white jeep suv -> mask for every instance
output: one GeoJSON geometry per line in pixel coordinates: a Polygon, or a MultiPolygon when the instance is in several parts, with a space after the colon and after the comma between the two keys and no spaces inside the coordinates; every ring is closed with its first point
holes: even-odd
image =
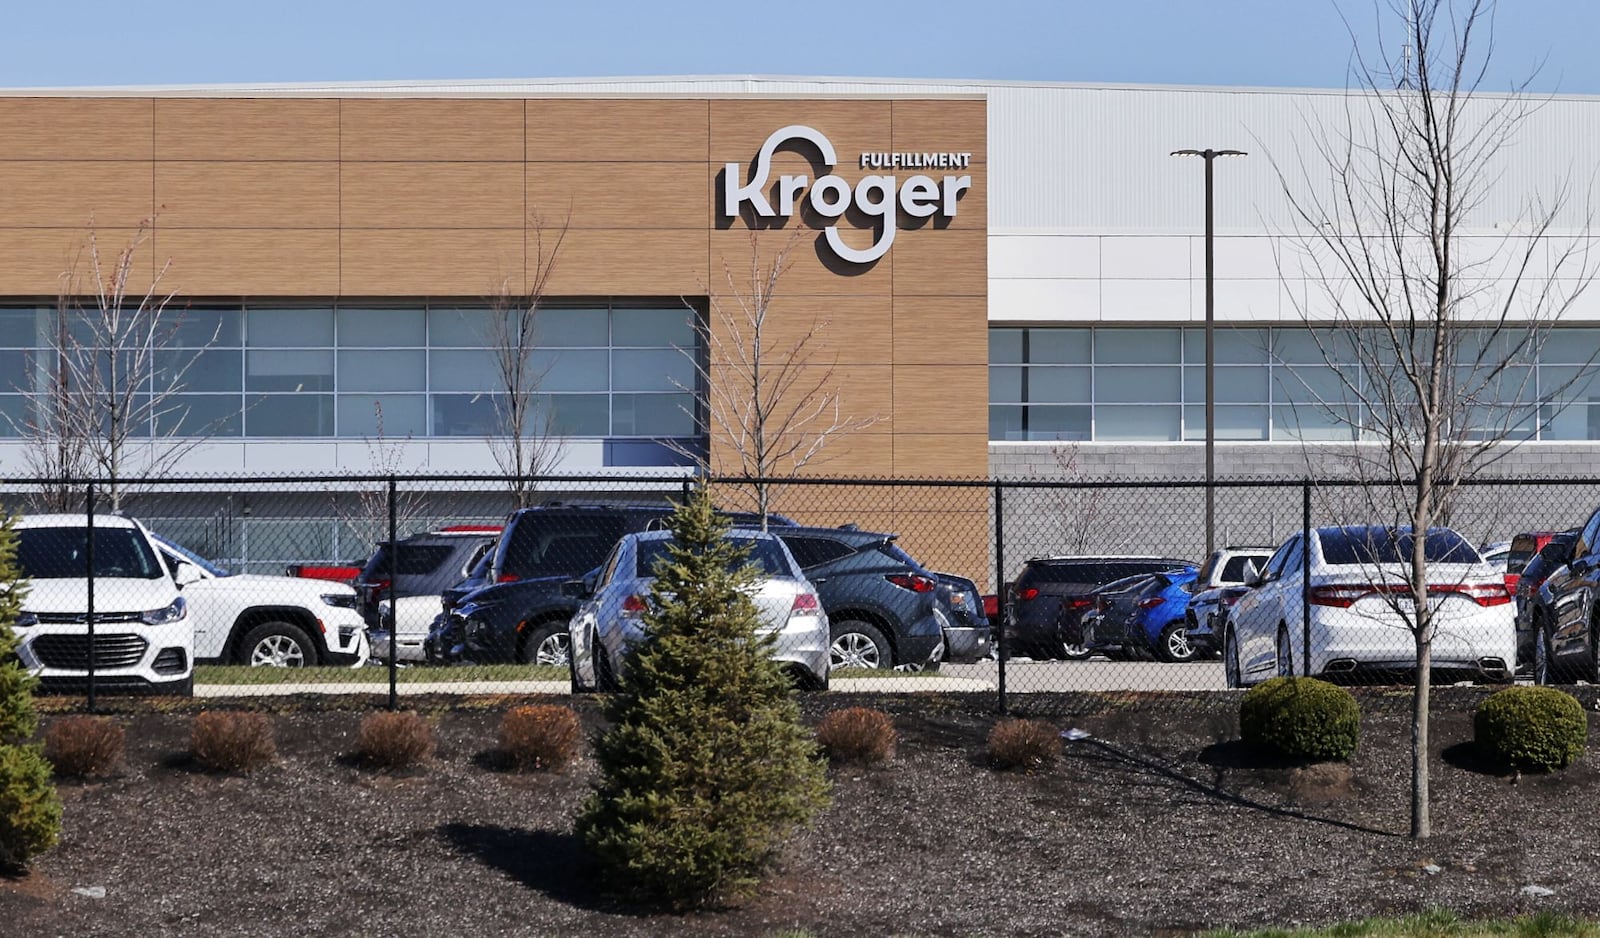
{"type": "Polygon", "coordinates": [[[153,541],[185,596],[194,630],[194,654],[201,661],[261,666],[308,667],[320,664],[362,666],[370,655],[366,626],[356,609],[356,591],[347,585],[312,579],[264,575],[233,574],[165,537],[152,535],[153,541]]]}
{"type": "Polygon", "coordinates": [[[20,517],[15,524],[18,540],[17,563],[28,590],[14,629],[20,641],[18,654],[23,666],[39,675],[44,690],[79,690],[87,686],[92,664],[96,689],[134,688],[184,695],[192,694],[194,633],[183,596],[144,528],[134,520],[112,515],[94,515],[92,540],[89,516],[82,514],[43,514],[20,517]]]}

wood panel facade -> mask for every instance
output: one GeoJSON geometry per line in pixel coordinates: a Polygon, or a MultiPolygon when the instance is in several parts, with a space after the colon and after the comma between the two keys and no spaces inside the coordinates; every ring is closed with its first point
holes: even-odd
{"type": "MultiPolygon", "coordinates": [[[[762,262],[789,248],[772,321],[779,344],[817,325],[814,368],[832,364],[844,411],[880,420],[855,438],[838,439],[810,472],[886,477],[981,476],[987,472],[986,309],[986,102],[975,98],[456,98],[0,97],[0,299],[50,299],[93,219],[103,250],[139,221],[153,218],[150,269],[171,260],[162,287],[190,299],[484,298],[503,281],[520,290],[536,259],[540,231],[568,227],[551,294],[574,297],[682,298],[703,308],[729,308],[747,285],[753,251],[762,262]],[[868,174],[972,177],[952,219],[922,219],[897,211],[894,247],[874,263],[850,265],[833,256],[820,232],[830,221],[808,210],[753,235],[747,220],[721,217],[722,178],[734,163],[742,185],[764,140],[790,124],[814,127],[834,146],[838,163],[830,170],[805,146],[784,146],[774,155],[769,199],[779,174],[804,175],[810,184],[831,171],[852,186],[868,174]],[[861,154],[904,151],[969,153],[963,169],[862,169],[861,154]]],[[[838,221],[844,241],[859,250],[877,237],[869,219],[853,213],[838,221]]],[[[904,507],[891,500],[872,509],[900,519],[904,507]]]]}

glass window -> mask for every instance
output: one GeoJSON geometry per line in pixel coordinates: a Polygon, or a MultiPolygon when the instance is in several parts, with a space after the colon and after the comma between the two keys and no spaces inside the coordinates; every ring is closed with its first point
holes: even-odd
{"type": "Polygon", "coordinates": [[[1176,403],[1181,400],[1180,369],[1173,367],[1152,366],[1096,367],[1094,378],[1095,402],[1126,403],[1176,403]]]}
{"type": "Polygon", "coordinates": [[[1086,367],[1029,367],[1028,372],[1028,397],[1029,402],[1056,403],[1091,403],[1091,369],[1086,367]]]}
{"type": "Polygon", "coordinates": [[[989,440],[1020,441],[1025,439],[1023,427],[1023,415],[1025,408],[1021,406],[990,405],[989,409],[989,440]]]}
{"type": "Polygon", "coordinates": [[[35,348],[39,343],[39,333],[48,331],[49,324],[54,318],[54,309],[43,307],[26,307],[24,308],[0,308],[0,348],[35,348]]]}
{"type": "Polygon", "coordinates": [[[9,391],[29,391],[31,371],[31,362],[35,360],[35,353],[22,350],[0,350],[0,390],[9,391]]]}
{"type": "Polygon", "coordinates": [[[246,344],[253,348],[305,348],[328,347],[333,346],[334,326],[332,310],[325,308],[252,308],[247,311],[246,330],[246,344]]]}
{"type": "MultiPolygon", "coordinates": [[[[1270,428],[1269,409],[1265,404],[1254,405],[1218,404],[1215,408],[1215,439],[1229,441],[1261,441],[1269,439],[1270,428]]],[[[1194,441],[1203,441],[1205,437],[1205,406],[1201,405],[1187,405],[1184,410],[1184,439],[1194,441]]]]}
{"type": "Polygon", "coordinates": [[[1138,364],[1179,363],[1181,359],[1180,337],[1179,330],[1166,328],[1130,329],[1112,329],[1100,328],[1094,330],[1094,360],[1096,364],[1138,364]]]}
{"type": "Polygon", "coordinates": [[[991,402],[1019,403],[1023,401],[1022,383],[1023,367],[991,366],[989,370],[989,398],[991,402]]]}
{"type": "Polygon", "coordinates": [[[493,356],[486,348],[466,350],[436,350],[429,353],[429,386],[432,391],[462,391],[493,392],[501,390],[503,386],[498,366],[493,356]]]}
{"type": "Polygon", "coordinates": [[[545,406],[550,410],[549,427],[551,432],[561,435],[598,438],[607,436],[610,431],[610,399],[605,394],[553,394],[548,396],[545,406]]]}
{"type": "Polygon", "coordinates": [[[242,388],[243,354],[240,349],[214,348],[177,351],[155,350],[152,360],[155,371],[154,380],[156,388],[163,390],[173,389],[190,392],[238,392],[242,388]]]}
{"type": "Polygon", "coordinates": [[[338,436],[347,438],[354,437],[381,438],[393,440],[427,435],[426,398],[422,394],[341,395],[337,397],[336,410],[338,436]]]}
{"type": "Polygon", "coordinates": [[[1079,328],[1037,328],[1028,330],[1027,343],[1027,356],[1029,362],[1037,364],[1089,364],[1091,360],[1091,346],[1092,330],[1079,328]]]}
{"type": "Polygon", "coordinates": [[[1022,349],[1022,340],[1023,330],[1007,328],[989,329],[988,337],[989,345],[989,362],[993,364],[1019,364],[1023,362],[1022,349]]]}
{"type": "Polygon", "coordinates": [[[1273,405],[1272,410],[1273,427],[1272,434],[1274,439],[1317,441],[1347,441],[1355,438],[1356,432],[1351,422],[1338,416],[1327,408],[1313,404],[1273,405]]]}
{"type": "Polygon", "coordinates": [[[195,308],[180,308],[169,306],[161,314],[156,333],[158,347],[198,349],[214,346],[235,347],[242,345],[242,316],[238,309],[195,308]]]}
{"type": "Polygon", "coordinates": [[[334,400],[332,394],[313,394],[302,393],[254,396],[245,414],[245,434],[250,437],[321,437],[332,436],[334,432],[334,400]]]}
{"type": "Polygon", "coordinates": [[[1600,363],[1600,329],[1584,328],[1560,328],[1549,333],[1540,350],[1541,363],[1580,365],[1600,363]]]}
{"type": "Polygon", "coordinates": [[[155,431],[158,436],[174,435],[185,437],[238,437],[243,433],[241,399],[237,394],[176,394],[169,397],[156,408],[155,431]]]}
{"type": "Polygon", "coordinates": [[[1094,438],[1098,440],[1115,441],[1176,441],[1180,439],[1181,408],[1175,404],[1168,406],[1154,406],[1102,405],[1095,408],[1094,438]]]}
{"type": "Polygon", "coordinates": [[[611,352],[612,388],[618,391],[676,391],[686,389],[692,390],[696,385],[696,369],[689,357],[677,349],[645,350],[626,350],[618,349],[611,352]]]}
{"type": "Polygon", "coordinates": [[[683,307],[674,309],[613,309],[612,314],[611,345],[618,347],[665,347],[694,348],[696,339],[693,326],[696,316],[693,310],[683,307]]]}
{"type": "Polygon", "coordinates": [[[0,437],[13,438],[22,436],[27,425],[29,407],[27,398],[18,394],[0,394],[0,437]]]}
{"type": "Polygon", "coordinates": [[[1600,400],[1600,381],[1595,380],[1600,376],[1600,368],[1584,366],[1561,366],[1541,364],[1538,370],[1539,396],[1541,400],[1600,400]]]}
{"type": "Polygon", "coordinates": [[[429,344],[435,348],[446,347],[485,348],[492,333],[490,326],[492,311],[486,308],[433,308],[427,311],[428,335],[429,344]]]}
{"type": "MultiPolygon", "coordinates": [[[[1269,372],[1267,368],[1258,366],[1218,366],[1214,370],[1214,390],[1215,400],[1220,403],[1265,403],[1269,401],[1269,372]]],[[[1205,370],[1203,366],[1189,366],[1184,369],[1184,401],[1191,403],[1205,403],[1205,370]]]]}
{"type": "Polygon", "coordinates": [[[666,437],[692,436],[696,430],[692,416],[694,403],[692,394],[613,394],[611,434],[619,436],[666,437]]]}
{"type": "MultiPolygon", "coordinates": [[[[1271,337],[1269,330],[1238,328],[1220,325],[1213,329],[1213,361],[1218,364],[1265,364],[1270,361],[1271,337]]],[[[1184,356],[1186,363],[1203,365],[1205,360],[1205,330],[1192,328],[1184,330],[1184,356]]]]}
{"type": "Polygon", "coordinates": [[[333,376],[334,354],[330,348],[286,351],[250,351],[246,353],[246,373],[245,386],[247,391],[283,391],[300,392],[333,390],[333,376]]]}
{"type": "Polygon", "coordinates": [[[341,350],[337,353],[338,385],[340,391],[424,391],[426,352],[421,349],[374,350],[341,350]]]}
{"type": "Polygon", "coordinates": [[[1091,438],[1092,428],[1092,409],[1087,406],[1031,406],[1026,409],[1027,428],[1026,438],[1032,440],[1087,440],[1091,438]]]}
{"type": "Polygon", "coordinates": [[[604,348],[609,345],[608,312],[602,308],[540,308],[535,315],[535,332],[536,344],[540,346],[604,348]]]}
{"type": "Polygon", "coordinates": [[[396,347],[401,346],[421,347],[426,344],[426,325],[424,309],[339,308],[336,313],[338,344],[344,348],[396,347]]]}
{"type": "MultiPolygon", "coordinates": [[[[608,353],[602,349],[543,349],[533,353],[529,359],[532,376],[537,379],[531,383],[540,391],[553,393],[562,392],[606,391],[611,377],[608,367],[608,353]]],[[[675,351],[663,353],[684,359],[683,354],[675,351]]],[[[639,355],[648,353],[632,352],[627,354],[639,355]]]]}
{"type": "Polygon", "coordinates": [[[432,412],[432,432],[434,436],[488,436],[497,432],[498,422],[494,402],[494,395],[487,393],[473,394],[431,394],[432,412]]]}
{"type": "Polygon", "coordinates": [[[1282,368],[1274,369],[1273,401],[1285,403],[1322,403],[1329,404],[1355,400],[1356,396],[1350,387],[1358,381],[1358,375],[1352,371],[1338,372],[1330,366],[1305,365],[1292,368],[1282,368]]]}

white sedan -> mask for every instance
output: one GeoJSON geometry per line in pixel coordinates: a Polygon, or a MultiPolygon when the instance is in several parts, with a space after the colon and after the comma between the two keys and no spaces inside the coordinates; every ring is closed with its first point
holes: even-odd
{"type": "MultiPolygon", "coordinates": [[[[1222,654],[1228,687],[1241,687],[1272,677],[1307,674],[1331,679],[1366,672],[1416,671],[1417,654],[1413,628],[1416,614],[1406,576],[1414,539],[1408,526],[1355,525],[1314,528],[1309,539],[1309,577],[1306,581],[1305,535],[1296,533],[1276,551],[1226,617],[1222,654]]],[[[1436,629],[1431,645],[1432,668],[1497,683],[1511,681],[1516,660],[1513,608],[1501,574],[1455,531],[1435,527],[1426,534],[1427,596],[1436,629]]]]}

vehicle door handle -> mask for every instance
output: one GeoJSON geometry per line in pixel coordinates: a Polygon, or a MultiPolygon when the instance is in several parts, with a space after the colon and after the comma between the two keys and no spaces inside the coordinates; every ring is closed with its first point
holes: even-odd
{"type": "Polygon", "coordinates": [[[813,577],[808,579],[814,584],[819,584],[827,582],[829,578],[825,577],[817,578],[813,577]]]}

